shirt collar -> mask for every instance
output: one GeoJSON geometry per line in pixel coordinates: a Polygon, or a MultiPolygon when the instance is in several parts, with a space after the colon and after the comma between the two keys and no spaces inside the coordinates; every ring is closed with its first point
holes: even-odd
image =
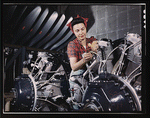
{"type": "MultiPolygon", "coordinates": [[[[82,46],[79,40],[77,38],[74,40],[82,46]]],[[[86,46],[88,42],[87,39],[89,38],[86,38],[86,46]]]]}

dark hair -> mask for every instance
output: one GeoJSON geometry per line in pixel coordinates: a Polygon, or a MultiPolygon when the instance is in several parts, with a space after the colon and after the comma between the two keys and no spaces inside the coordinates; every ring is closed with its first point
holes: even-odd
{"type": "MultiPolygon", "coordinates": [[[[82,18],[75,18],[77,19],[73,19],[71,23],[72,29],[74,25],[80,23],[84,23],[84,21],[82,18]]],[[[84,25],[85,25],[86,24],[84,24],[84,25]]]]}

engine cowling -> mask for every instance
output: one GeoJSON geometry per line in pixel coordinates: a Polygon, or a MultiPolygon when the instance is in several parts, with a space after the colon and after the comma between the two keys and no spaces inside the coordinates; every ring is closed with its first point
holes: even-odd
{"type": "Polygon", "coordinates": [[[89,109],[92,111],[120,111],[124,112],[133,111],[140,111],[141,109],[141,107],[139,101],[138,96],[136,96],[135,92],[129,84],[125,83],[126,80],[122,78],[112,74],[108,73],[101,73],[94,81],[89,83],[84,93],[82,103],[83,101],[84,105],[83,109],[89,109]]]}

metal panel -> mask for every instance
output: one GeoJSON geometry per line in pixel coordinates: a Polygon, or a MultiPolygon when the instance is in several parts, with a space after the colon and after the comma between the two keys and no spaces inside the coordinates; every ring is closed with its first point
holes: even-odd
{"type": "Polygon", "coordinates": [[[16,27],[19,22],[21,18],[25,12],[27,8],[27,6],[21,7],[23,6],[17,6],[17,7],[13,15],[13,17],[11,21],[12,24],[13,22],[12,26],[13,24],[12,29],[14,29],[16,27]]]}
{"type": "MultiPolygon", "coordinates": [[[[60,41],[56,44],[51,47],[50,50],[52,50],[56,48],[62,44],[66,41],[67,41],[69,37],[73,34],[72,31],[68,31],[70,32],[60,41]]],[[[49,45],[51,43],[49,42],[47,45],[49,45]]]]}
{"type": "Polygon", "coordinates": [[[121,29],[129,27],[127,25],[127,12],[123,12],[118,14],[118,18],[116,18],[118,21],[118,29],[121,29]]]}
{"type": "Polygon", "coordinates": [[[116,31],[117,29],[117,19],[116,15],[111,15],[113,16],[108,17],[107,28],[108,28],[108,32],[116,31]]]}
{"type": "MultiPolygon", "coordinates": [[[[65,15],[63,14],[56,25],[55,26],[45,39],[41,40],[42,41],[38,43],[37,47],[38,47],[45,43],[53,37],[59,29],[60,27],[63,23],[65,19],[65,15]]],[[[44,47],[44,49],[45,49],[45,48],[44,47]]]]}
{"type": "Polygon", "coordinates": [[[16,34],[13,41],[12,42],[13,44],[19,39],[25,35],[30,29],[33,24],[39,15],[41,11],[41,7],[37,6],[39,7],[37,7],[28,15],[20,26],[16,33],[16,34]]]}
{"type": "Polygon", "coordinates": [[[31,28],[30,32],[28,32],[26,36],[22,39],[22,44],[23,44],[29,40],[34,34],[35,36],[35,34],[45,19],[48,14],[49,10],[47,9],[46,9],[38,20],[37,23],[32,27],[34,28],[31,28]]]}
{"type": "Polygon", "coordinates": [[[141,13],[139,9],[133,9],[128,12],[129,16],[129,27],[130,27],[133,26],[131,27],[136,26],[141,24],[141,13]]]}
{"type": "Polygon", "coordinates": [[[42,29],[41,32],[40,32],[32,39],[30,44],[28,45],[31,46],[33,45],[46,35],[46,34],[52,26],[56,20],[58,16],[58,13],[57,12],[53,12],[53,13],[50,17],[47,22],[42,29]]]}
{"type": "Polygon", "coordinates": [[[44,48],[47,49],[45,48],[50,47],[60,39],[67,30],[68,28],[68,26],[65,26],[70,22],[71,22],[73,18],[71,17],[65,25],[58,35],[47,44],[44,48]]]}
{"type": "Polygon", "coordinates": [[[76,38],[74,34],[69,38],[68,39],[68,40],[58,47],[54,49],[56,50],[57,51],[58,51],[62,49],[68,45],[68,43],[76,38]]]}

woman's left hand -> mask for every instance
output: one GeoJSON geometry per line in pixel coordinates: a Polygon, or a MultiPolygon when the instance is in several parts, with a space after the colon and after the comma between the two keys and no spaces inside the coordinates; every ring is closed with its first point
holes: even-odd
{"type": "Polygon", "coordinates": [[[93,42],[88,44],[89,47],[91,47],[91,50],[95,52],[97,52],[99,48],[98,41],[96,40],[97,41],[93,41],[93,42]]]}

